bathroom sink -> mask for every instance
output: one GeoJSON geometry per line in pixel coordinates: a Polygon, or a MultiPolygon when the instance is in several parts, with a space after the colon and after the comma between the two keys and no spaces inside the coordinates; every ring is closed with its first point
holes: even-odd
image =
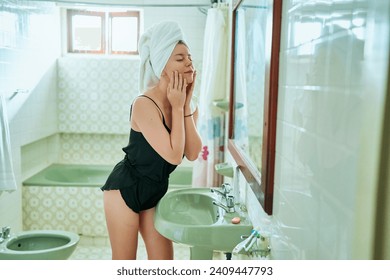
{"type": "Polygon", "coordinates": [[[44,230],[40,231],[27,231],[18,233],[3,242],[0,247],[0,260],[63,260],[68,259],[75,249],[79,241],[79,236],[76,234],[71,232],[55,230],[44,230]]]}
{"type": "Polygon", "coordinates": [[[163,202],[159,206],[159,211],[162,217],[167,223],[184,225],[189,226],[207,226],[216,223],[219,215],[219,208],[212,204],[213,198],[200,192],[188,192],[183,190],[181,191],[175,191],[171,192],[165,197],[163,202]]]}
{"type": "Polygon", "coordinates": [[[191,259],[207,259],[213,251],[232,252],[233,248],[241,241],[241,235],[249,235],[253,227],[246,213],[227,213],[221,208],[213,204],[213,201],[221,201],[221,197],[216,194],[211,192],[209,188],[185,188],[187,189],[174,190],[169,192],[164,196],[156,207],[155,222],[156,229],[165,237],[175,242],[188,245],[193,249],[191,252],[191,259]],[[241,221],[239,224],[234,224],[230,221],[235,217],[240,217],[241,221]],[[203,251],[208,253],[203,255],[203,251]]]}

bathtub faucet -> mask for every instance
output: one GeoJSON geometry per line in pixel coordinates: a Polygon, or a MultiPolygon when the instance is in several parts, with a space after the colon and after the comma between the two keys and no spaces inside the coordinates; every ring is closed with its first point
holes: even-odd
{"type": "Polygon", "coordinates": [[[3,227],[1,232],[0,235],[0,244],[4,242],[6,239],[10,237],[10,234],[11,228],[8,226],[4,227],[3,227]]]}

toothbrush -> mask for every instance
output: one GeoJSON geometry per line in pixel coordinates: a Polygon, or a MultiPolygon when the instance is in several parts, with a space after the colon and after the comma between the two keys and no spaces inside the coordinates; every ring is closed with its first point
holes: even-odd
{"type": "Polygon", "coordinates": [[[242,241],[234,248],[232,253],[234,254],[238,254],[242,252],[243,250],[246,252],[248,251],[256,240],[259,233],[258,232],[258,231],[254,229],[250,232],[252,233],[246,239],[242,241]],[[246,245],[250,244],[249,245],[249,246],[246,245]],[[254,238],[255,236],[256,238],[254,238]]]}
{"type": "Polygon", "coordinates": [[[257,238],[252,238],[252,240],[248,243],[250,244],[246,244],[244,245],[244,249],[247,253],[257,241],[257,238]],[[247,245],[249,246],[246,246],[247,245]]]}
{"type": "Polygon", "coordinates": [[[250,239],[244,246],[245,251],[248,252],[257,241],[257,238],[259,238],[259,233],[258,231],[254,229],[251,234],[249,238],[248,236],[248,240],[250,237],[250,239]]]}

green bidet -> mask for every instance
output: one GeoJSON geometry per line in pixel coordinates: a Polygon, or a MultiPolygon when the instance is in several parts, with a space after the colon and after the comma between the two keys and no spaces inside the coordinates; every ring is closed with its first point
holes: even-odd
{"type": "Polygon", "coordinates": [[[20,232],[4,240],[0,245],[0,260],[64,260],[69,258],[74,251],[80,239],[80,237],[75,233],[66,231],[54,230],[39,230],[35,231],[28,231],[20,232]]]}

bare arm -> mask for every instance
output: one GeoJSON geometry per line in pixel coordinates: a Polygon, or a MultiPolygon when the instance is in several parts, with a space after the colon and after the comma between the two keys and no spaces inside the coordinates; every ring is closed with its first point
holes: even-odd
{"type": "Polygon", "coordinates": [[[138,99],[134,102],[133,107],[132,125],[133,129],[138,129],[144,136],[148,142],[159,155],[172,164],[177,165],[181,163],[184,151],[185,143],[184,113],[185,91],[187,84],[177,72],[173,78],[173,74],[171,78],[172,83],[169,84],[167,96],[172,107],[172,122],[171,133],[168,133],[161,120],[161,115],[160,113],[153,103],[146,99],[138,99]]]}
{"type": "Polygon", "coordinates": [[[186,156],[188,160],[193,161],[197,159],[201,150],[202,146],[202,142],[199,134],[197,130],[196,125],[198,117],[198,112],[197,107],[194,112],[190,112],[190,110],[185,108],[184,113],[185,111],[185,116],[192,114],[194,114],[192,116],[184,117],[185,131],[185,156],[186,156]]]}

